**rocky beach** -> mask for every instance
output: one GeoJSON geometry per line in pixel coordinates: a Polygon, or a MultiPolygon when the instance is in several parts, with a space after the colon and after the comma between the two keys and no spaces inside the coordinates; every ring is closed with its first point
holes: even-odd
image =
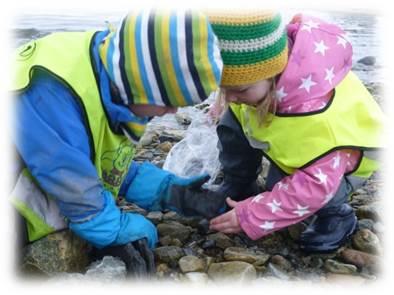
{"type": "MultiPolygon", "coordinates": [[[[117,202],[123,211],[137,212],[145,216],[157,226],[159,237],[159,242],[154,252],[156,271],[150,279],[156,281],[166,281],[211,284],[222,281],[263,283],[268,282],[300,282],[319,283],[323,282],[350,283],[358,285],[369,284],[380,278],[384,253],[385,222],[382,215],[384,183],[381,171],[377,171],[366,183],[351,196],[350,205],[355,209],[358,220],[358,228],[346,244],[335,252],[323,254],[313,254],[301,252],[297,243],[300,234],[306,225],[301,223],[271,234],[257,241],[250,240],[245,234],[224,234],[208,230],[208,220],[194,217],[183,217],[172,211],[156,212],[148,212],[134,204],[128,203],[120,197],[117,202]]],[[[129,280],[124,262],[117,258],[107,256],[98,261],[90,261],[89,256],[90,246],[68,231],[62,231],[48,236],[29,245],[24,249],[23,258],[18,267],[25,278],[38,276],[44,280],[76,279],[108,282],[129,280]]],[[[353,71],[358,74],[380,105],[384,106],[383,83],[380,76],[379,43],[376,38],[377,33],[376,18],[372,15],[344,14],[333,16],[354,41],[354,50],[353,71]]],[[[149,125],[146,132],[138,144],[134,160],[138,162],[148,161],[162,168],[173,146],[184,139],[197,114],[204,114],[210,105],[206,103],[160,118],[155,118],[149,125]]],[[[29,39],[48,33],[32,26],[15,29],[16,45],[29,39]]],[[[264,159],[262,163],[263,169],[258,179],[259,185],[264,186],[269,163],[264,159]]],[[[220,170],[212,184],[219,184],[222,176],[220,170]]]]}

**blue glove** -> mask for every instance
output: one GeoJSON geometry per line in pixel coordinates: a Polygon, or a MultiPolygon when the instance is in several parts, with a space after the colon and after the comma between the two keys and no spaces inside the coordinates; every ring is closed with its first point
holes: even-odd
{"type": "Polygon", "coordinates": [[[140,166],[126,193],[126,200],[134,203],[147,210],[154,211],[161,211],[165,209],[169,209],[187,216],[201,216],[211,218],[225,211],[225,195],[202,189],[202,185],[209,179],[209,175],[205,174],[187,178],[179,177],[172,173],[159,168],[147,162],[140,166]]]}
{"type": "Polygon", "coordinates": [[[88,221],[80,223],[70,223],[69,228],[78,235],[92,244],[98,249],[111,245],[123,245],[143,238],[147,238],[149,247],[153,249],[158,240],[157,231],[155,227],[150,221],[140,214],[126,213],[122,213],[116,205],[114,200],[110,192],[104,190],[103,195],[105,199],[103,211],[88,221]]]}
{"type": "Polygon", "coordinates": [[[175,184],[182,186],[195,185],[200,186],[209,179],[209,175],[205,174],[189,178],[185,178],[179,177],[168,171],[162,169],[148,162],[145,162],[139,166],[135,176],[128,188],[125,197],[128,202],[132,202],[145,209],[151,211],[167,209],[171,209],[161,206],[170,198],[169,191],[170,187],[175,184]]]}

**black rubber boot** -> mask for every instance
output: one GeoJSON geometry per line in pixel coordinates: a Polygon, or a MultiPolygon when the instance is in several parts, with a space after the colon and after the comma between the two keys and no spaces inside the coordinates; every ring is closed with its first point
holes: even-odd
{"type": "Polygon", "coordinates": [[[307,227],[300,237],[299,243],[301,249],[307,252],[329,252],[334,251],[344,244],[357,227],[357,219],[353,209],[348,203],[348,196],[352,193],[353,189],[352,185],[348,182],[346,178],[343,178],[335,195],[325,206],[316,213],[312,222],[307,227]]]}
{"type": "Polygon", "coordinates": [[[357,219],[353,209],[349,204],[343,204],[342,205],[324,210],[318,214],[316,219],[310,224],[305,231],[301,234],[299,242],[301,249],[307,252],[329,252],[334,251],[346,242],[356,228],[357,224],[357,219]]]}
{"type": "Polygon", "coordinates": [[[299,242],[300,248],[306,252],[319,252],[321,253],[334,251],[345,243],[356,228],[357,224],[357,219],[353,208],[347,203],[348,197],[351,193],[353,189],[349,182],[344,177],[334,197],[321,209],[316,213],[312,222],[307,227],[305,231],[301,234],[299,242]]]}

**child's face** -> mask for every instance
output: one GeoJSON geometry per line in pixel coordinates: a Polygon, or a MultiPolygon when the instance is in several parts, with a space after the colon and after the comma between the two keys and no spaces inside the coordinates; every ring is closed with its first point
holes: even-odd
{"type": "Polygon", "coordinates": [[[262,80],[252,84],[233,87],[224,87],[225,99],[228,103],[245,104],[253,106],[257,106],[266,96],[269,93],[272,82],[271,80],[262,80]]]}
{"type": "Polygon", "coordinates": [[[136,105],[130,105],[129,107],[132,112],[136,115],[140,117],[147,117],[162,116],[168,113],[176,113],[177,111],[177,107],[162,106],[152,105],[134,104],[136,105]]]}

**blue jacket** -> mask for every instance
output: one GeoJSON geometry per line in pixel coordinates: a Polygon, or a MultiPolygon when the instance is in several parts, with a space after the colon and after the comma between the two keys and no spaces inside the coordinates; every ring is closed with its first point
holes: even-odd
{"type": "MultiPolygon", "coordinates": [[[[87,133],[83,121],[81,108],[66,87],[49,75],[41,74],[34,77],[30,87],[16,101],[16,119],[14,125],[16,129],[15,133],[20,137],[15,140],[17,149],[28,168],[43,189],[57,200],[61,213],[72,222],[82,222],[90,219],[103,209],[105,201],[103,195],[111,194],[105,191],[90,157],[90,150],[87,133]],[[85,176],[81,182],[81,175],[85,176]]],[[[126,106],[113,103],[109,89],[109,79],[100,60],[98,53],[98,45],[109,32],[105,31],[96,35],[94,42],[94,61],[99,72],[100,84],[104,99],[105,108],[113,125],[123,122],[136,120],[142,121],[130,112],[126,106]]],[[[134,162],[121,188],[120,194],[124,194],[136,171],[137,164],[134,162]]],[[[141,120],[147,121],[147,117],[141,120]]]]}

